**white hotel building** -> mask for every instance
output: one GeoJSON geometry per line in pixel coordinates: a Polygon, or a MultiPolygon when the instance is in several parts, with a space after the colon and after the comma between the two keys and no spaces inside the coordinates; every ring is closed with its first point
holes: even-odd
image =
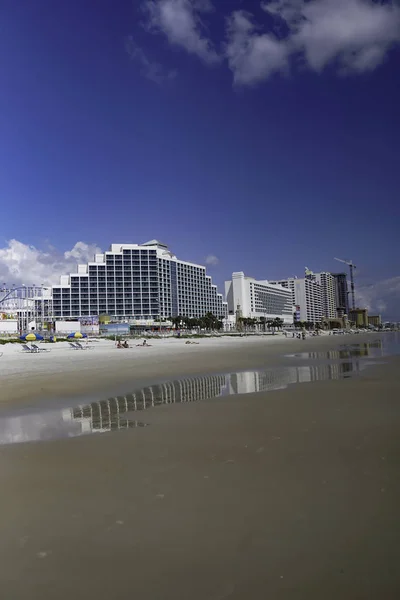
{"type": "Polygon", "coordinates": [[[291,291],[279,285],[273,284],[265,280],[258,281],[253,278],[245,276],[243,272],[236,272],[232,274],[232,280],[225,282],[225,291],[229,314],[234,315],[239,304],[243,318],[258,318],[263,317],[269,319],[281,318],[285,324],[293,324],[293,308],[291,291]]]}
{"type": "Polygon", "coordinates": [[[95,256],[94,261],[84,265],[79,265],[76,273],[60,277],[60,285],[53,286],[53,316],[57,319],[102,315],[108,315],[119,320],[133,320],[150,322],[177,316],[200,317],[210,312],[219,317],[227,317],[227,306],[217,288],[203,266],[179,260],[166,246],[156,240],[141,244],[112,244],[109,251],[95,256]]]}
{"type": "Polygon", "coordinates": [[[290,278],[273,282],[282,286],[290,290],[292,294],[292,301],[296,309],[296,320],[315,323],[319,323],[323,317],[332,318],[336,318],[337,314],[336,291],[336,282],[335,278],[331,273],[325,272],[315,274],[311,271],[306,269],[304,278],[290,278]]]}
{"type": "Polygon", "coordinates": [[[321,285],[322,295],[322,306],[323,316],[332,319],[337,318],[337,282],[335,277],[331,273],[327,272],[322,272],[315,274],[315,278],[317,282],[321,285]]]}

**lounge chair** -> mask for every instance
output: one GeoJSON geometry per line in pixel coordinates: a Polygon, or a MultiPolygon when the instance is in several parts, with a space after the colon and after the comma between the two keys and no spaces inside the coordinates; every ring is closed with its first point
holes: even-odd
{"type": "Polygon", "coordinates": [[[36,353],[39,351],[31,347],[26,344],[25,344],[23,345],[22,346],[22,351],[26,353],[36,353]]]}
{"type": "Polygon", "coordinates": [[[39,348],[36,344],[32,344],[32,348],[37,352],[48,352],[51,351],[45,348],[39,348]]]}
{"type": "Polygon", "coordinates": [[[87,345],[83,346],[80,342],[76,342],[76,346],[80,349],[84,350],[89,349],[91,349],[91,347],[87,345]]]}
{"type": "Polygon", "coordinates": [[[71,342],[69,342],[70,347],[75,350],[81,349],[78,347],[80,346],[78,346],[75,344],[71,342]]]}

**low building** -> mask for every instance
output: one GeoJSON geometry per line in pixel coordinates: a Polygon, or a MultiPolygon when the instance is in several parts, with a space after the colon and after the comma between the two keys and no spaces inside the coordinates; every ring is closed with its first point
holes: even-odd
{"type": "Polygon", "coordinates": [[[16,319],[9,319],[11,318],[2,319],[0,314],[0,334],[15,335],[18,333],[18,320],[16,319]]]}
{"type": "Polygon", "coordinates": [[[267,320],[272,320],[278,318],[282,319],[285,324],[293,324],[293,313],[292,294],[290,290],[279,285],[270,283],[266,280],[259,281],[251,277],[247,277],[243,272],[236,272],[232,274],[232,279],[225,282],[226,301],[228,306],[228,313],[235,316],[238,306],[240,306],[241,316],[245,318],[263,318],[267,320]]]}
{"type": "Polygon", "coordinates": [[[368,327],[369,324],[368,319],[368,310],[366,309],[357,308],[355,309],[351,309],[349,313],[349,318],[351,322],[355,324],[356,327],[368,327]]]}
{"type": "Polygon", "coordinates": [[[375,327],[379,327],[383,324],[382,323],[381,315],[368,315],[368,325],[375,327]]]}

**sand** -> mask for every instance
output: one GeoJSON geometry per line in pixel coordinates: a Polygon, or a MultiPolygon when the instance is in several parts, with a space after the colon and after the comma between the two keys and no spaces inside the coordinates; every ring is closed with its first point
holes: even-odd
{"type": "MultiPolygon", "coordinates": [[[[195,403],[162,406],[145,413],[149,427],[108,434],[34,444],[22,444],[0,447],[2,520],[0,578],[3,598],[15,599],[126,598],[186,600],[259,599],[396,599],[400,596],[399,557],[399,358],[393,356],[354,379],[303,384],[274,392],[237,396],[195,403]]],[[[299,349],[320,349],[351,341],[332,338],[301,341],[280,340],[271,342],[237,340],[218,347],[205,344],[162,354],[151,365],[133,349],[131,358],[105,358],[105,365],[112,365],[112,377],[125,384],[179,374],[223,370],[225,365],[281,364],[283,353],[299,349]]],[[[65,387],[74,373],[74,393],[81,393],[89,377],[105,366],[95,350],[72,358],[67,373],[57,371],[46,389],[48,393],[58,383],[65,387]],[[76,370],[83,366],[86,375],[76,370]]],[[[45,367],[32,388],[38,393],[46,378],[45,367]]],[[[27,403],[20,384],[13,402],[27,403]]]]}
{"type": "Polygon", "coordinates": [[[9,344],[2,347],[3,355],[0,359],[0,407],[18,402],[28,404],[43,400],[78,398],[96,400],[109,396],[126,393],[145,385],[181,376],[263,367],[286,363],[285,354],[293,352],[334,348],[342,344],[369,342],[380,339],[378,333],[359,335],[310,337],[305,340],[286,338],[282,335],[255,337],[232,337],[202,338],[197,345],[187,345],[184,340],[167,338],[150,341],[151,347],[137,347],[135,341],[130,349],[117,349],[114,342],[103,340],[90,343],[88,350],[73,350],[68,343],[42,344],[49,351],[38,354],[23,353],[19,344],[9,344]]]}

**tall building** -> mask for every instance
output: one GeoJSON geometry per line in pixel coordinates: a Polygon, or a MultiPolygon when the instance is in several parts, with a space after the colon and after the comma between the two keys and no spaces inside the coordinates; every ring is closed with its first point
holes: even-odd
{"type": "Polygon", "coordinates": [[[348,286],[346,273],[331,273],[335,279],[336,287],[336,300],[337,310],[342,312],[348,315],[349,313],[348,286]]]}
{"type": "Polygon", "coordinates": [[[263,317],[267,319],[281,318],[285,324],[291,324],[293,321],[293,313],[292,294],[290,290],[278,285],[274,285],[265,280],[258,281],[250,277],[246,277],[243,272],[236,272],[232,274],[232,279],[225,282],[225,291],[229,314],[234,314],[239,304],[242,315],[247,318],[258,318],[263,317]]]}
{"type": "Polygon", "coordinates": [[[283,280],[270,281],[274,285],[278,285],[289,290],[291,294],[291,301],[295,308],[294,317],[294,321],[302,321],[315,323],[319,323],[323,317],[322,289],[321,285],[316,281],[315,277],[307,276],[304,278],[290,278],[283,280]]]}
{"type": "Polygon", "coordinates": [[[281,280],[271,281],[268,283],[275,285],[280,285],[280,286],[290,290],[292,295],[292,305],[294,306],[296,305],[295,288],[294,281],[295,283],[296,278],[291,278],[281,280]]]}
{"type": "Polygon", "coordinates": [[[219,317],[227,317],[227,306],[217,288],[203,266],[180,260],[163,244],[156,240],[142,244],[112,244],[109,251],[95,256],[94,261],[84,265],[79,265],[76,273],[61,277],[60,285],[53,286],[53,313],[55,318],[95,316],[105,314],[121,320],[131,319],[148,321],[178,316],[200,317],[210,312],[219,317]]]}
{"type": "Polygon", "coordinates": [[[323,310],[322,289],[320,284],[316,280],[305,277],[305,278],[294,280],[294,286],[296,306],[298,306],[299,320],[314,323],[319,323],[323,316],[323,310]]]}
{"type": "Polygon", "coordinates": [[[322,303],[323,317],[333,319],[337,317],[336,289],[336,279],[331,273],[327,272],[323,272],[315,274],[315,278],[317,282],[321,285],[322,295],[322,303]]]}

